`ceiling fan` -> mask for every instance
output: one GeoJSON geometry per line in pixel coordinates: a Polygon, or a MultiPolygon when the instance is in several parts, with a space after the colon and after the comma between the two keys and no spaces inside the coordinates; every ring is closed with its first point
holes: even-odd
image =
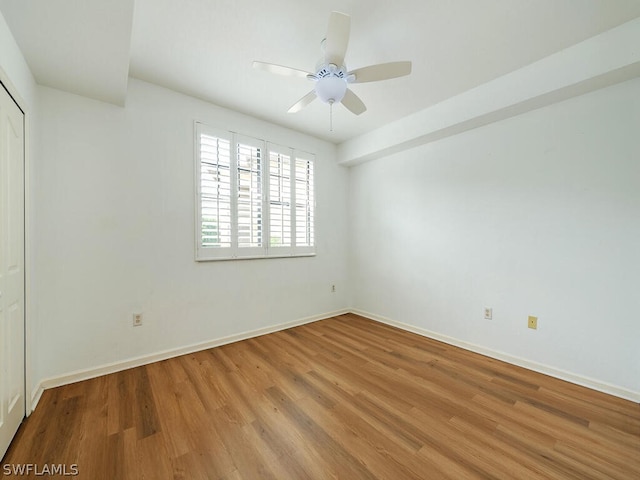
{"type": "Polygon", "coordinates": [[[335,103],[341,103],[354,114],[359,115],[366,111],[366,107],[360,98],[347,87],[351,84],[370,82],[391,79],[411,74],[411,61],[402,61],[373,65],[349,71],[346,66],[344,60],[349,40],[350,28],[350,16],[339,12],[334,11],[330,15],[326,37],[321,43],[325,55],[316,64],[315,73],[289,67],[257,61],[252,62],[254,68],[285,76],[304,77],[316,83],[313,90],[304,96],[289,109],[288,113],[296,113],[312,102],[316,97],[331,106],[335,103]]]}

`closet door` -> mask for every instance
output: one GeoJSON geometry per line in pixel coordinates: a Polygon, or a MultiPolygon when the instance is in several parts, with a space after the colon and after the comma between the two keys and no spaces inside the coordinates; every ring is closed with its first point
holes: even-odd
{"type": "Polygon", "coordinates": [[[25,343],[24,339],[25,325],[24,309],[25,293],[24,250],[24,115],[3,86],[0,83],[0,457],[3,456],[25,415],[25,343]]]}

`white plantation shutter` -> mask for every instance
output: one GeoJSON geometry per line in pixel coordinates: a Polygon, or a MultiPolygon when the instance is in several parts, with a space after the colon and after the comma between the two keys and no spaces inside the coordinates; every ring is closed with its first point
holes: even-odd
{"type": "MultiPolygon", "coordinates": [[[[264,149],[262,143],[253,139],[242,137],[237,141],[237,230],[238,248],[243,249],[263,249],[263,168],[264,163],[263,154],[264,149]]],[[[257,254],[265,252],[253,251],[257,254]]]]}
{"type": "Polygon", "coordinates": [[[291,159],[291,155],[283,153],[278,147],[270,146],[269,157],[269,205],[270,247],[281,250],[284,247],[292,247],[292,233],[291,196],[292,192],[291,183],[291,176],[292,170],[291,159]]]}
{"type": "Polygon", "coordinates": [[[269,144],[267,150],[263,141],[229,132],[220,131],[196,122],[196,189],[197,193],[196,260],[205,260],[315,255],[314,210],[315,206],[314,181],[314,157],[310,154],[300,153],[292,149],[269,144]]]}
{"type": "Polygon", "coordinates": [[[314,163],[313,158],[306,158],[302,155],[298,155],[295,160],[295,241],[296,247],[314,247],[315,243],[314,234],[314,208],[315,204],[314,193],[314,163]]]}
{"type": "Polygon", "coordinates": [[[232,241],[232,215],[231,206],[232,202],[231,183],[231,154],[230,150],[231,142],[230,136],[201,132],[197,133],[199,138],[199,147],[200,207],[200,246],[206,248],[230,248],[232,241]]]}

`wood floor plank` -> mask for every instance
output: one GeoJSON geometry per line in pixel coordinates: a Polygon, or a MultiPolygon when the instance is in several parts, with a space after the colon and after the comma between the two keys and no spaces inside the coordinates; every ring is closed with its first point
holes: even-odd
{"type": "Polygon", "coordinates": [[[634,480],[640,478],[640,405],[448,345],[352,314],[345,315],[45,391],[35,412],[22,424],[1,464],[6,465],[28,464],[77,464],[79,479],[164,479],[251,480],[260,479],[323,480],[332,478],[409,480],[422,479],[501,479],[564,480],[605,479],[634,480]]]}

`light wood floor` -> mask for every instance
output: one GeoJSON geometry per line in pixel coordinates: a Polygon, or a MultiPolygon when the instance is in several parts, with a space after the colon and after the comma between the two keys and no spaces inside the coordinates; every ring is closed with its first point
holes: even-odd
{"type": "Polygon", "coordinates": [[[34,413],[22,426],[2,463],[77,464],[81,479],[279,479],[452,479],[483,478],[525,479],[640,479],[640,405],[538,374],[352,315],[343,316],[46,391],[34,413]]]}

